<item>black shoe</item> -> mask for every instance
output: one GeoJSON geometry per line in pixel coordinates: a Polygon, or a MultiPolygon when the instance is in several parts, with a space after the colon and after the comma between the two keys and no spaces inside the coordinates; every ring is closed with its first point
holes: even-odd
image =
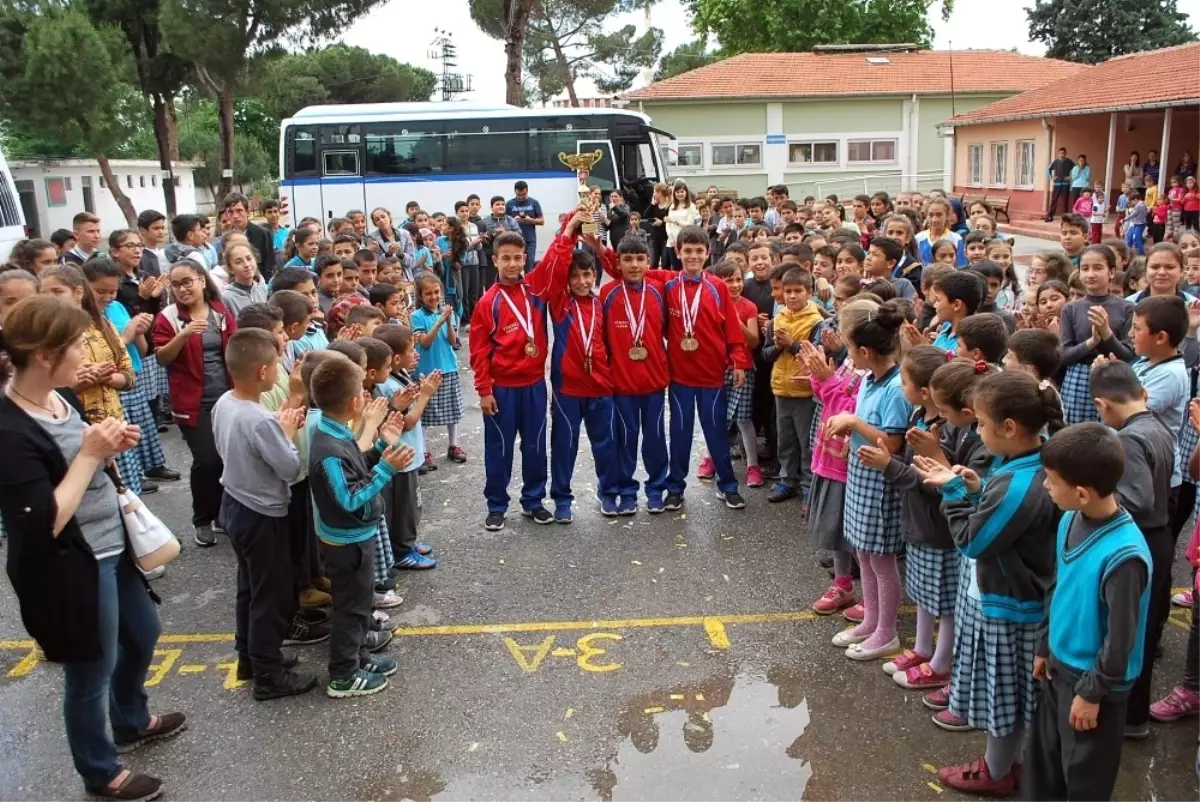
{"type": "Polygon", "coordinates": [[[331,614],[328,608],[307,608],[301,607],[296,614],[298,618],[308,624],[320,624],[329,621],[331,614]]]}
{"type": "Polygon", "coordinates": [[[664,500],[664,508],[669,511],[677,511],[682,509],[684,501],[682,494],[668,493],[664,500]]]}
{"type": "Polygon", "coordinates": [[[254,685],[252,693],[253,697],[256,701],[262,701],[300,695],[308,692],[315,688],[318,680],[314,674],[286,671],[277,682],[267,685],[254,685]]]}
{"type": "Polygon", "coordinates": [[[147,495],[159,492],[159,485],[151,481],[143,481],[140,495],[147,495]]]}
{"type": "Polygon", "coordinates": [[[731,509],[743,509],[747,505],[744,499],[737,491],[727,493],[719,492],[718,496],[723,499],[727,507],[731,509]]]}
{"type": "Polygon", "coordinates": [[[164,466],[159,466],[144,472],[143,476],[148,479],[168,482],[172,482],[180,480],[181,474],[164,466]]]}
{"type": "Polygon", "coordinates": [[[302,620],[294,618],[288,633],[281,645],[290,646],[303,646],[323,642],[329,639],[331,631],[330,624],[310,624],[302,620]]]}
{"type": "Polygon", "coordinates": [[[168,426],[164,423],[157,423],[157,430],[160,434],[168,432],[168,426]]]}
{"type": "MultiPolygon", "coordinates": [[[[252,664],[248,658],[239,657],[237,664],[236,677],[239,681],[248,681],[253,679],[253,673],[252,664]]],[[[287,671],[296,667],[299,662],[299,658],[294,654],[286,654],[282,654],[281,668],[287,671]]]]}
{"type": "Polygon", "coordinates": [[[553,514],[548,510],[541,506],[530,510],[522,510],[522,515],[533,520],[536,523],[541,525],[552,524],[555,520],[553,514]]]}
{"type": "Polygon", "coordinates": [[[505,514],[497,512],[493,512],[488,514],[485,520],[484,527],[487,531],[499,531],[504,529],[505,523],[505,514]]]}

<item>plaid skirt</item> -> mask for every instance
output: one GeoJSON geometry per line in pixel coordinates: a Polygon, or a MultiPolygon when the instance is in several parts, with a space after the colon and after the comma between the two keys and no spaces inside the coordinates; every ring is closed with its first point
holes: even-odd
{"type": "Polygon", "coordinates": [[[755,368],[745,370],[745,380],[741,387],[733,387],[733,371],[728,367],[725,372],[724,383],[727,399],[727,424],[751,421],[753,416],[753,393],[755,378],[755,368]]]}
{"type": "Polygon", "coordinates": [[[809,453],[816,455],[816,442],[819,431],[823,422],[822,418],[823,410],[823,403],[817,394],[814,393],[813,398],[814,405],[813,418],[813,424],[810,428],[809,437],[809,453]]]}
{"type": "Polygon", "coordinates": [[[456,370],[442,374],[442,381],[440,386],[425,408],[422,418],[422,423],[426,426],[444,426],[458,423],[463,417],[464,406],[459,374],[456,370]]]}
{"type": "MultiPolygon", "coordinates": [[[[1176,456],[1185,467],[1200,440],[1200,433],[1191,424],[1186,415],[1179,432],[1179,449],[1176,456]]],[[[1189,470],[1183,469],[1183,482],[1196,484],[1196,480],[1192,478],[1189,470]]]]}
{"type": "Polygon", "coordinates": [[[1091,364],[1082,362],[1069,366],[1066,370],[1061,389],[1062,406],[1067,425],[1100,420],[1093,401],[1090,388],[1090,378],[1091,364]]]}
{"type": "Polygon", "coordinates": [[[1031,724],[1037,703],[1038,685],[1032,674],[1037,638],[1037,626],[984,618],[980,601],[969,596],[971,562],[961,560],[957,612],[955,622],[955,652],[950,685],[949,707],[952,713],[966,719],[974,728],[985,729],[991,736],[1002,737],[1012,734],[1019,726],[1031,724]]]}
{"type": "Polygon", "coordinates": [[[124,451],[116,456],[115,461],[120,475],[126,487],[136,495],[140,495],[142,491],[142,466],[137,454],[137,448],[124,451]]]}
{"type": "Polygon", "coordinates": [[[844,520],[846,493],[847,484],[814,474],[810,494],[808,527],[813,545],[819,550],[853,552],[844,534],[845,525],[844,520]]]}
{"type": "Polygon", "coordinates": [[[144,382],[147,398],[169,398],[168,370],[159,364],[156,358],[152,354],[144,357],[142,361],[143,369],[138,375],[138,385],[144,382]]]}
{"type": "Polygon", "coordinates": [[[908,542],[905,575],[905,585],[908,596],[922,609],[937,616],[954,615],[956,607],[956,600],[960,574],[958,552],[955,548],[939,549],[908,542]]]}
{"type": "Polygon", "coordinates": [[[389,532],[386,521],[386,515],[380,518],[374,538],[375,542],[374,556],[374,579],[377,584],[388,581],[391,577],[390,569],[395,562],[393,551],[391,547],[389,532]]]}
{"type": "Polygon", "coordinates": [[[848,460],[844,536],[854,550],[881,555],[899,554],[904,548],[901,532],[901,494],[885,480],[883,473],[862,465],[855,455],[848,460]]]}
{"type": "Polygon", "coordinates": [[[135,449],[143,472],[155,468],[165,465],[165,456],[154,415],[150,409],[148,391],[152,383],[149,376],[144,371],[137,374],[134,387],[119,394],[128,421],[140,427],[141,437],[135,449]]]}

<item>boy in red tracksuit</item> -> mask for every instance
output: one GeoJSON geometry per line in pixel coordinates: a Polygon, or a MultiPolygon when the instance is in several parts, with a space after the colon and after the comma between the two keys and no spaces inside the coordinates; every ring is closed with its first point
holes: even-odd
{"type": "Polygon", "coordinates": [[[558,523],[569,524],[573,521],[571,483],[577,457],[581,424],[586,425],[595,463],[602,514],[610,517],[618,514],[619,501],[617,460],[615,451],[612,388],[605,337],[603,307],[592,291],[598,275],[593,253],[612,256],[595,237],[577,237],[581,225],[592,220],[592,211],[585,210],[568,219],[561,236],[557,237],[544,257],[538,269],[554,272],[552,292],[548,297],[555,341],[551,356],[552,417],[551,440],[551,497],[555,505],[554,518],[558,523]],[[575,249],[577,238],[583,240],[590,250],[575,249]]]}
{"type": "Polygon", "coordinates": [[[509,499],[507,488],[511,478],[513,454],[517,434],[521,439],[522,469],[521,513],[540,525],[553,523],[554,517],[543,503],[546,494],[547,458],[545,430],[547,407],[545,367],[548,352],[547,319],[548,298],[563,291],[553,286],[557,274],[539,265],[524,276],[525,241],[519,232],[505,232],[494,238],[492,251],[498,281],[487,290],[474,309],[470,330],[470,362],[484,417],[486,530],[503,530],[509,499]]]}
{"type": "Polygon", "coordinates": [[[733,470],[727,431],[727,397],[724,387],[726,365],[732,365],[734,388],[744,384],[746,370],[750,364],[736,307],[725,283],[705,274],[710,239],[702,228],[690,226],[681,230],[676,240],[676,252],[684,268],[677,274],[672,271],[648,271],[647,279],[664,281],[667,310],[667,335],[670,378],[669,397],[671,405],[670,438],[670,461],[665,508],[672,511],[682,508],[686,477],[690,468],[695,412],[699,410],[700,424],[709,453],[715,465],[718,494],[732,510],[746,507],[733,470]]]}
{"type": "Polygon", "coordinates": [[[648,513],[663,513],[668,469],[667,448],[664,424],[664,392],[669,382],[664,336],[666,319],[665,295],[661,282],[644,279],[649,263],[649,248],[644,240],[627,236],[620,241],[616,255],[606,249],[601,257],[602,266],[615,280],[600,289],[610,367],[616,428],[615,434],[618,478],[618,515],[635,515],[637,508],[638,481],[633,477],[637,464],[639,433],[642,441],[642,461],[647,474],[645,485],[648,513]]]}

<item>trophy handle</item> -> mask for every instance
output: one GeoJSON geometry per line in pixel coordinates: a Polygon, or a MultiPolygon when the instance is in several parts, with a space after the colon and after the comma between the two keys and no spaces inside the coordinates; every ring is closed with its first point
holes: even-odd
{"type": "Polygon", "coordinates": [[[569,155],[563,152],[559,152],[557,156],[559,160],[563,165],[575,170],[575,165],[572,163],[575,157],[574,154],[569,155]]]}

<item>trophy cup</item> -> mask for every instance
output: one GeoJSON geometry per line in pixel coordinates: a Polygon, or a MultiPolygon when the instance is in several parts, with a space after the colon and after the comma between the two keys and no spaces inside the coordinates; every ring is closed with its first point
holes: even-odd
{"type": "MultiPolygon", "coordinates": [[[[591,168],[603,158],[603,151],[598,149],[591,152],[583,152],[576,154],[559,153],[558,158],[561,163],[576,171],[577,176],[584,172],[590,172],[591,168]]],[[[580,182],[578,188],[578,201],[580,207],[589,203],[590,188],[584,183],[580,182]]],[[[599,233],[599,226],[594,221],[583,224],[581,233],[594,235],[599,233]]]]}

